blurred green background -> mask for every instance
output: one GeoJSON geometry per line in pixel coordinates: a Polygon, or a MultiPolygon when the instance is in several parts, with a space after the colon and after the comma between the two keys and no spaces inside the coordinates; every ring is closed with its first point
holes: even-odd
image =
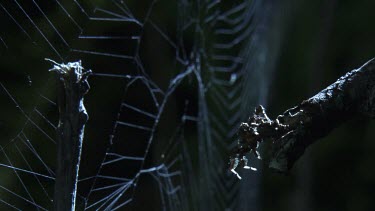
{"type": "MultiPolygon", "coordinates": [[[[265,60],[273,67],[262,74],[252,74],[253,81],[266,81],[266,87],[259,92],[262,96],[254,96],[252,107],[264,102],[270,117],[274,117],[324,88],[347,72],[360,66],[375,56],[375,1],[369,0],[351,1],[347,0],[307,1],[286,0],[278,2],[264,0],[256,10],[266,20],[261,27],[266,28],[260,35],[266,47],[265,60]]],[[[254,206],[250,210],[370,210],[375,210],[375,173],[373,162],[375,158],[375,122],[359,116],[336,129],[328,136],[320,140],[309,148],[288,175],[280,175],[263,167],[254,181],[249,177],[244,176],[243,180],[238,182],[236,187],[255,182],[256,196],[249,196],[254,206]]],[[[44,17],[30,8],[36,8],[31,1],[19,1],[33,20],[43,31],[51,44],[47,42],[13,2],[2,0],[0,9],[1,37],[4,43],[0,43],[0,81],[17,101],[26,113],[33,111],[36,104],[52,122],[57,122],[55,107],[40,99],[40,93],[54,100],[54,84],[52,75],[47,70],[52,67],[44,58],[49,58],[62,61],[51,48],[52,45],[65,61],[72,61],[82,59],[84,67],[102,72],[135,74],[139,71],[133,61],[121,60],[114,58],[96,58],[80,54],[71,50],[76,47],[114,53],[130,54],[137,48],[129,42],[119,43],[93,41],[87,42],[74,38],[79,32],[79,27],[74,26],[55,4],[41,3],[44,9],[58,29],[70,44],[70,48],[63,44],[45,21],[44,17]],[[11,13],[18,23],[11,19],[7,12],[11,13]]],[[[105,79],[93,76],[90,81],[93,93],[88,95],[86,100],[91,122],[86,131],[86,139],[92,141],[84,147],[83,173],[88,175],[97,169],[108,146],[108,138],[111,134],[123,95],[124,82],[119,79],[105,79]]],[[[149,76],[163,88],[167,86],[180,67],[176,61],[175,53],[156,30],[146,28],[144,32],[144,41],[140,45],[143,64],[149,76]],[[172,73],[165,70],[176,69],[172,73]]],[[[0,89],[0,142],[3,147],[9,146],[24,126],[26,118],[15,105],[4,89],[0,89]]],[[[197,83],[189,81],[183,84],[173,96],[158,137],[163,137],[163,132],[167,133],[170,125],[177,125],[175,119],[184,112],[186,99],[190,100],[187,113],[196,114],[197,92],[197,83]]],[[[82,17],[82,12],[67,1],[61,1],[64,6],[84,29],[84,33],[99,34],[115,31],[122,35],[131,36],[141,32],[141,28],[128,25],[95,24],[82,17]]],[[[156,4],[152,18],[173,38],[180,36],[175,29],[178,15],[176,2],[163,1],[162,7],[156,4]]],[[[136,17],[145,17],[151,1],[125,1],[136,17]]],[[[157,191],[150,190],[144,185],[149,194],[139,193],[140,203],[149,199],[151,203],[138,205],[146,209],[155,208],[151,202],[158,203],[157,191]]],[[[50,166],[54,165],[55,159],[52,145],[42,142],[38,147],[50,166]]],[[[132,91],[131,99],[146,109],[152,109],[152,102],[146,101],[146,97],[136,94],[144,91],[139,87],[132,91]]],[[[16,178],[9,176],[9,171],[0,171],[1,184],[17,186],[16,178]]],[[[241,203],[246,203],[247,196],[239,192],[234,210],[244,209],[241,203]]],[[[194,33],[184,37],[185,48],[188,53],[192,50],[194,33]]],[[[196,124],[187,129],[192,135],[187,139],[196,141],[196,124]]],[[[150,166],[160,160],[156,156],[164,149],[154,148],[155,157],[149,162],[150,166]]],[[[33,139],[46,139],[43,135],[30,132],[33,139]]],[[[142,134],[128,133],[128,139],[138,139],[142,134]]],[[[93,4],[105,7],[109,2],[96,0],[93,4]]],[[[233,7],[235,3],[223,2],[223,10],[233,7]]],[[[207,33],[207,40],[214,39],[214,35],[207,33]]],[[[142,151],[137,145],[129,150],[142,151]]],[[[0,157],[1,163],[7,163],[6,158],[0,157]]],[[[221,112],[216,108],[210,108],[215,112],[221,112]]],[[[228,159],[224,152],[222,160],[228,159]]],[[[53,130],[46,131],[53,136],[53,130]]],[[[13,159],[14,165],[19,161],[13,159]]],[[[8,195],[3,197],[12,200],[8,195]]]]}

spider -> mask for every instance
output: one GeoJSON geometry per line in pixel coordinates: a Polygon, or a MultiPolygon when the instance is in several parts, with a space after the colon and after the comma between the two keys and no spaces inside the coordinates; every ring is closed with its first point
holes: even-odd
{"type": "Polygon", "coordinates": [[[261,159],[259,152],[257,150],[259,143],[264,139],[260,135],[263,129],[276,123],[270,119],[266,114],[264,109],[260,104],[255,110],[254,114],[249,118],[247,122],[242,122],[239,128],[238,133],[239,137],[237,147],[232,151],[229,164],[231,172],[233,172],[240,180],[241,178],[235,170],[241,163],[245,169],[250,169],[257,172],[257,169],[253,167],[248,166],[248,160],[245,155],[246,153],[251,152],[255,155],[256,158],[261,159]]]}

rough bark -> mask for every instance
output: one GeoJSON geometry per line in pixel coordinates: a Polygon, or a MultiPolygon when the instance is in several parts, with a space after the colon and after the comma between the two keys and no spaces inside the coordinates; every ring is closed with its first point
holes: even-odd
{"type": "Polygon", "coordinates": [[[75,210],[76,195],[77,189],[78,176],[85,124],[87,122],[88,118],[83,102],[84,95],[89,91],[89,85],[86,79],[91,71],[84,71],[80,61],[66,64],[58,64],[52,60],[48,60],[55,64],[53,68],[49,71],[55,71],[57,75],[59,122],[57,129],[57,161],[55,185],[54,196],[54,210],[59,211],[75,210]]]}
{"type": "Polygon", "coordinates": [[[270,143],[270,148],[263,154],[268,154],[266,161],[269,167],[280,172],[286,172],[291,169],[293,165],[303,154],[306,148],[320,138],[324,137],[331,131],[342,123],[358,115],[364,115],[374,119],[375,115],[375,59],[372,59],[359,68],[351,71],[341,77],[334,83],[314,96],[287,110],[272,121],[266,114],[264,108],[260,106],[256,108],[254,114],[245,122],[241,123],[238,133],[239,136],[238,145],[232,152],[230,160],[230,168],[235,173],[235,168],[242,163],[248,168],[245,154],[251,151],[259,158],[259,153],[257,149],[260,142],[265,141],[270,143]]]}

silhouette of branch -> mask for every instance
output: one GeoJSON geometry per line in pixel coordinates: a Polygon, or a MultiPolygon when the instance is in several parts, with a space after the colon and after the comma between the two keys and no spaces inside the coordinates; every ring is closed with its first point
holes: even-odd
{"type": "Polygon", "coordinates": [[[54,210],[58,211],[75,210],[76,195],[77,189],[78,175],[81,155],[85,124],[88,119],[88,115],[85,109],[83,102],[84,95],[89,91],[89,85],[86,79],[91,72],[91,70],[85,71],[81,65],[81,61],[64,64],[59,64],[51,60],[45,59],[54,63],[54,67],[49,71],[53,71],[57,74],[59,122],[56,132],[57,132],[57,165],[55,186],[54,195],[54,210]]]}
{"type": "Polygon", "coordinates": [[[262,105],[256,108],[254,114],[246,122],[242,122],[238,132],[239,138],[238,145],[232,152],[230,160],[230,169],[239,177],[235,169],[238,165],[242,164],[248,169],[245,153],[252,152],[258,157],[260,157],[257,149],[260,142],[265,141],[271,143],[269,149],[264,152],[266,158],[265,161],[269,167],[280,172],[286,172],[291,169],[293,165],[303,154],[306,148],[320,138],[324,137],[331,131],[342,123],[358,115],[364,115],[374,119],[375,115],[375,59],[372,59],[359,68],[351,71],[341,77],[335,82],[309,99],[303,101],[296,106],[285,111],[284,113],[273,120],[268,117],[262,105]]]}

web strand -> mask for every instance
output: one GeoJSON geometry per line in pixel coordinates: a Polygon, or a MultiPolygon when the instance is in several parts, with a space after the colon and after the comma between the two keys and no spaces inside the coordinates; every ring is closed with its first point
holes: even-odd
{"type": "MultiPolygon", "coordinates": [[[[90,118],[86,130],[93,134],[85,135],[84,149],[97,150],[97,152],[85,152],[88,160],[80,169],[79,194],[82,198],[78,205],[85,210],[108,210],[135,209],[149,199],[139,190],[147,185],[150,190],[158,193],[157,202],[161,210],[221,210],[235,207],[233,198],[237,194],[234,179],[225,169],[226,164],[222,158],[232,146],[237,124],[244,116],[244,82],[249,66],[254,67],[252,57],[257,46],[252,38],[257,34],[259,18],[256,12],[262,8],[259,1],[240,1],[229,6],[218,0],[204,1],[150,1],[141,6],[127,1],[113,0],[99,4],[77,0],[66,2],[57,0],[46,3],[33,0],[31,4],[35,10],[30,11],[24,2],[13,0],[14,7],[4,3],[0,6],[14,27],[44,51],[52,51],[36,57],[50,58],[51,54],[59,60],[81,59],[85,66],[93,70],[91,91],[86,100],[87,107],[100,112],[89,114],[90,118]],[[55,11],[60,17],[56,17],[51,11],[55,11]]],[[[21,201],[17,205],[0,196],[0,202],[10,208],[20,210],[31,204],[37,209],[46,210],[52,206],[51,195],[54,179],[53,157],[42,150],[54,148],[58,114],[56,96],[51,96],[49,89],[54,88],[51,83],[46,83],[44,90],[33,92],[29,96],[38,96],[30,110],[26,108],[6,84],[0,83],[1,89],[10,103],[18,109],[15,113],[25,118],[14,138],[2,144],[2,152],[0,167],[6,169],[21,186],[15,192],[0,182],[0,189],[21,201]],[[38,200],[36,194],[43,194],[45,200],[38,200]]],[[[10,49],[15,45],[2,35],[0,40],[5,48],[10,49]]]]}

